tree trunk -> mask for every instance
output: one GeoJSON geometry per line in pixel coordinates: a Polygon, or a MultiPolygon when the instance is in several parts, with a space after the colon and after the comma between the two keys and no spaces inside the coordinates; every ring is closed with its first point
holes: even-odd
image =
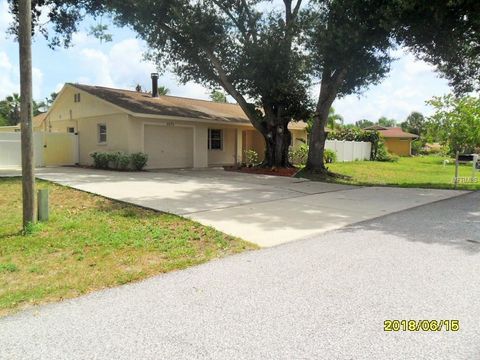
{"type": "Polygon", "coordinates": [[[31,43],[31,0],[19,0],[19,46],[20,68],[21,106],[20,105],[21,123],[21,146],[22,168],[22,186],[23,208],[23,225],[24,229],[31,223],[35,222],[35,200],[34,155],[33,151],[32,100],[32,66],[31,43]]]}
{"type": "Polygon", "coordinates": [[[290,163],[288,158],[289,148],[291,141],[291,134],[288,128],[288,122],[276,122],[275,125],[267,125],[259,130],[263,136],[265,141],[265,156],[261,166],[271,168],[283,168],[292,166],[290,163]]]}
{"type": "Polygon", "coordinates": [[[328,70],[323,70],[320,93],[316,108],[315,114],[313,118],[313,123],[309,141],[309,149],[307,163],[305,169],[308,171],[326,175],[328,171],[324,163],[324,154],[326,135],[325,129],[327,125],[329,112],[332,105],[337,95],[338,89],[346,74],[346,70],[338,70],[333,73],[333,75],[330,75],[328,70]]]}

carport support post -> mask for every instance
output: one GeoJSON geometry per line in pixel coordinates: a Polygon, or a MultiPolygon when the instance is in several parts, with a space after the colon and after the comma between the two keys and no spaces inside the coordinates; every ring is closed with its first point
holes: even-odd
{"type": "Polygon", "coordinates": [[[20,86],[21,104],[20,108],[21,120],[21,147],[22,169],[22,188],[23,210],[23,228],[26,229],[29,224],[35,222],[35,189],[34,166],[33,140],[32,111],[32,64],[31,41],[31,0],[19,0],[19,50],[20,72],[20,86]]]}

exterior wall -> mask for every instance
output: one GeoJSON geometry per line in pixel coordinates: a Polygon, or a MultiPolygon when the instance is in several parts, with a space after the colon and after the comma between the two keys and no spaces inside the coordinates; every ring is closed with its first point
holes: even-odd
{"type": "MultiPolygon", "coordinates": [[[[223,150],[208,150],[208,166],[223,165],[233,165],[236,161],[236,143],[237,129],[233,128],[223,128],[223,150]]],[[[210,126],[209,128],[215,129],[220,127],[210,126]]],[[[208,132],[207,134],[207,140],[208,138],[208,132]]],[[[207,147],[208,149],[208,142],[207,147]]]]}
{"type": "Polygon", "coordinates": [[[258,155],[259,161],[263,161],[265,154],[265,141],[261,133],[254,129],[252,130],[248,130],[244,131],[243,140],[242,162],[246,162],[245,151],[250,150],[255,150],[258,155]]]}
{"type": "Polygon", "coordinates": [[[129,152],[128,133],[128,114],[116,114],[114,115],[108,115],[72,120],[59,120],[50,122],[50,132],[66,132],[68,127],[74,127],[78,134],[79,148],[79,163],[82,165],[91,165],[93,162],[90,153],[97,151],[101,152],[116,151],[120,151],[129,152]],[[98,142],[98,124],[105,124],[107,127],[107,141],[104,145],[98,142]]]}
{"type": "Polygon", "coordinates": [[[292,139],[292,147],[296,148],[304,144],[307,144],[307,134],[306,130],[289,130],[291,131],[292,139]]]}
{"type": "Polygon", "coordinates": [[[127,128],[128,138],[128,147],[130,152],[144,151],[144,126],[148,124],[157,124],[161,126],[189,126],[193,127],[194,141],[193,154],[194,168],[202,168],[210,166],[231,165],[235,163],[236,157],[240,157],[238,145],[238,134],[248,127],[210,123],[205,123],[197,121],[189,121],[152,118],[142,117],[128,116],[127,128]],[[223,150],[208,150],[208,128],[215,129],[223,129],[223,150]]]}
{"type": "Polygon", "coordinates": [[[128,115],[115,107],[106,103],[91,95],[73,87],[66,86],[58,97],[46,120],[46,127],[48,132],[53,132],[66,133],[68,127],[73,127],[78,134],[79,148],[79,163],[82,165],[92,165],[92,160],[89,154],[96,151],[129,151],[128,115]],[[107,142],[104,144],[99,144],[98,139],[98,124],[105,124],[107,127],[107,142]],[[74,102],[74,94],[81,93],[80,102],[74,102]]]}
{"type": "Polygon", "coordinates": [[[389,152],[396,154],[400,156],[410,156],[411,154],[411,139],[388,138],[387,138],[385,138],[385,144],[389,152]]]}

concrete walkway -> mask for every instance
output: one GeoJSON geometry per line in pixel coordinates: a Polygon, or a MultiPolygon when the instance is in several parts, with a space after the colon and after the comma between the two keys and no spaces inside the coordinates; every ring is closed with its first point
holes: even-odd
{"type": "Polygon", "coordinates": [[[343,227],[350,224],[440,200],[460,195],[462,191],[371,187],[357,187],[308,181],[303,179],[244,174],[224,171],[220,169],[194,170],[176,170],[156,172],[127,173],[65,167],[63,168],[44,168],[37,171],[38,177],[89,192],[154,209],[184,216],[265,247],[272,246],[343,227]]]}
{"type": "Polygon", "coordinates": [[[342,360],[401,359],[469,360],[480,359],[480,196],[477,192],[379,218],[308,239],[210,262],[201,266],[152,278],[143,282],[99,292],[80,298],[37,308],[0,320],[0,359],[117,359],[338,359],[342,360]],[[384,332],[383,325],[386,319],[444,320],[459,319],[460,332],[384,332]]]}

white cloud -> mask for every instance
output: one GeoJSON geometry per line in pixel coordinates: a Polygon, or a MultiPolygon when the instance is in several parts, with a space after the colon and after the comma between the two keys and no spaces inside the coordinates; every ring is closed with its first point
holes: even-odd
{"type": "MultiPolygon", "coordinates": [[[[114,44],[107,51],[100,48],[84,47],[77,50],[80,55],[80,62],[85,71],[90,76],[82,76],[77,78],[76,81],[87,84],[132,89],[139,83],[145,90],[150,90],[151,85],[150,74],[157,71],[155,64],[145,61],[143,56],[145,49],[143,44],[140,40],[133,38],[129,38],[114,44]]],[[[189,83],[185,85],[178,84],[174,75],[167,72],[159,80],[159,84],[168,87],[173,95],[197,98],[208,98],[209,91],[200,85],[193,83],[189,83]]]]}
{"type": "Polygon", "coordinates": [[[441,95],[450,92],[447,82],[436,74],[433,66],[417,59],[412,55],[400,50],[395,55],[400,56],[399,60],[393,63],[390,75],[380,84],[369,89],[360,97],[352,95],[336,100],[334,104],[336,111],[342,115],[347,123],[352,123],[363,118],[375,120],[382,116],[386,116],[402,122],[411,111],[420,111],[427,115],[431,113],[431,109],[424,102],[436,95],[441,95]]]}
{"type": "Polygon", "coordinates": [[[16,72],[17,70],[11,62],[6,52],[0,52],[0,99],[2,99],[6,96],[14,92],[19,92],[19,88],[18,84],[19,76],[16,72]]]}

